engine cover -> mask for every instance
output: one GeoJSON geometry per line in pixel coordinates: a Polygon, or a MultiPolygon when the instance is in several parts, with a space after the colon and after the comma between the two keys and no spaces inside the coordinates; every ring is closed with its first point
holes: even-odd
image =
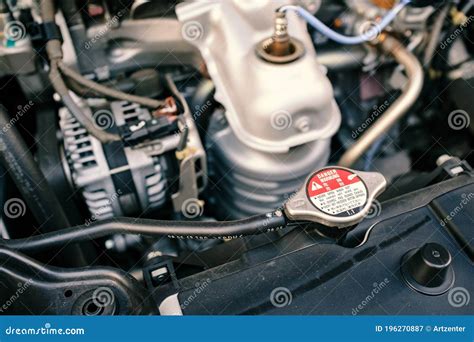
{"type": "Polygon", "coordinates": [[[472,278],[472,262],[474,258],[472,223],[474,212],[474,178],[470,175],[464,175],[405,195],[384,203],[354,229],[338,244],[331,243],[314,232],[309,225],[306,229],[296,229],[278,240],[268,243],[268,238],[262,240],[262,246],[249,250],[240,257],[195,275],[180,280],[179,288],[167,288],[169,296],[160,308],[161,314],[206,315],[236,315],[240,314],[293,315],[429,315],[437,314],[465,315],[473,312],[468,296],[474,289],[472,278]],[[436,245],[451,256],[450,270],[454,275],[443,293],[435,295],[429,295],[411,286],[401,269],[407,255],[428,245],[436,245]],[[207,287],[200,292],[198,300],[189,300],[196,292],[195,284],[203,284],[207,287]]]}

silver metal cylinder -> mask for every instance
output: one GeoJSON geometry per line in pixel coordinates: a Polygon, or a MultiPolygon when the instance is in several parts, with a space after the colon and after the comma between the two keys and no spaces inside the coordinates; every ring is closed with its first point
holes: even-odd
{"type": "Polygon", "coordinates": [[[271,153],[255,150],[240,142],[229,126],[225,127],[219,127],[219,116],[223,118],[223,113],[218,112],[213,115],[209,131],[207,146],[211,179],[208,184],[208,189],[213,195],[209,204],[213,207],[217,217],[223,220],[244,218],[257,214],[261,214],[282,206],[296,190],[301,187],[308,174],[317,168],[325,166],[328,160],[330,152],[330,139],[320,140],[297,147],[286,153],[271,153]]]}

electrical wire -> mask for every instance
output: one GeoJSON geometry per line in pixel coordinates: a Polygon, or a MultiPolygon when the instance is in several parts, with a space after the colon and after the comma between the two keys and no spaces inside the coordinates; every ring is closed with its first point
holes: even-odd
{"type": "Polygon", "coordinates": [[[58,64],[59,69],[63,75],[86,88],[92,92],[95,93],[101,94],[109,98],[114,98],[119,100],[126,101],[139,104],[148,108],[155,109],[165,105],[165,101],[158,100],[130,94],[128,94],[119,90],[111,88],[95,82],[86,78],[71,68],[67,66],[61,61],[58,64]]]}
{"type": "MultiPolygon", "coordinates": [[[[69,92],[69,89],[63,78],[63,74],[75,82],[78,89],[80,85],[88,89],[81,88],[81,91],[87,91],[87,89],[96,94],[101,94],[107,97],[137,103],[141,105],[155,109],[163,105],[163,101],[156,100],[134,95],[128,94],[118,90],[110,88],[87,79],[83,76],[67,66],[63,62],[62,42],[58,39],[51,39],[46,44],[46,51],[50,64],[49,78],[54,89],[61,98],[63,104],[67,107],[70,112],[87,131],[91,135],[98,139],[102,143],[107,143],[122,140],[119,135],[106,132],[95,125],[91,118],[88,117],[76,103],[69,92]]],[[[55,22],[55,10],[53,0],[40,0],[40,8],[41,18],[44,23],[55,22]]]]}
{"type": "Polygon", "coordinates": [[[50,64],[50,71],[49,75],[50,81],[56,93],[60,96],[63,103],[69,111],[86,130],[90,134],[96,138],[102,143],[107,143],[115,141],[120,141],[121,139],[119,135],[106,132],[100,128],[93,122],[91,118],[87,116],[74,100],[69,92],[69,91],[60,74],[56,60],[52,60],[50,64]]]}
{"type": "Polygon", "coordinates": [[[282,12],[293,11],[300,15],[309,25],[330,39],[341,44],[348,45],[355,45],[371,41],[375,37],[379,35],[396,17],[412,0],[401,0],[398,4],[387,13],[379,23],[374,23],[367,31],[360,35],[351,37],[343,35],[333,30],[302,7],[293,5],[289,5],[283,6],[278,9],[278,12],[282,12]]]}

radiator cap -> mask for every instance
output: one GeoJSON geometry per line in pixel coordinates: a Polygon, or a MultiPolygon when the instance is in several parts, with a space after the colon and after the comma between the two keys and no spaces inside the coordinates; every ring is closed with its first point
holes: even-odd
{"type": "Polygon", "coordinates": [[[386,180],[382,174],[374,172],[366,172],[356,171],[341,167],[326,167],[315,172],[308,177],[302,189],[297,192],[285,203],[284,210],[288,218],[292,220],[302,220],[316,222],[331,227],[345,228],[356,224],[363,220],[370,210],[375,198],[386,189],[386,180]]]}

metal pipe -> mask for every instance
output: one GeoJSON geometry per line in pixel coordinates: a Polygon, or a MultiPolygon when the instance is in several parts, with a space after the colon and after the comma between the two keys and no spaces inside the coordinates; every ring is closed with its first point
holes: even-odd
{"type": "Polygon", "coordinates": [[[372,126],[343,154],[338,164],[345,167],[350,167],[365,153],[374,142],[384,134],[389,131],[394,124],[403,117],[416,101],[422,90],[424,79],[424,75],[422,66],[416,57],[410,52],[396,39],[390,36],[383,36],[381,46],[384,52],[392,55],[398,63],[404,66],[409,80],[402,94],[372,126]]]}
{"type": "Polygon", "coordinates": [[[364,65],[364,60],[369,52],[362,46],[358,45],[354,45],[352,46],[348,46],[342,49],[339,47],[321,50],[317,49],[317,61],[324,66],[331,72],[336,72],[351,69],[361,69],[364,65]]]}

